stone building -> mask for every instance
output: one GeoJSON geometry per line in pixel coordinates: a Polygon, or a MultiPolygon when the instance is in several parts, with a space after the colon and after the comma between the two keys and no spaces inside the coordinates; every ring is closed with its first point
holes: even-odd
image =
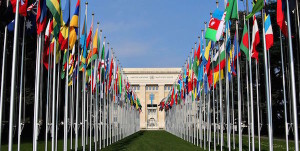
{"type": "Polygon", "coordinates": [[[165,111],[159,111],[159,102],[167,96],[171,88],[178,76],[182,68],[123,68],[123,71],[126,75],[133,89],[136,93],[141,103],[142,107],[142,111],[140,114],[140,129],[165,129],[165,111]]]}

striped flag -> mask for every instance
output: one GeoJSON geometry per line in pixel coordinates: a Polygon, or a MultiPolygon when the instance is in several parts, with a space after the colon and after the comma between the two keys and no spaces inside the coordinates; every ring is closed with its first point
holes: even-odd
{"type": "Polygon", "coordinates": [[[60,32],[61,22],[61,9],[60,4],[58,0],[47,0],[46,3],[46,4],[50,11],[54,19],[53,24],[53,34],[55,38],[58,38],[59,30],[60,32]]]}
{"type": "Polygon", "coordinates": [[[256,47],[260,42],[260,39],[258,26],[255,14],[253,17],[253,23],[252,38],[252,42],[251,53],[252,53],[251,57],[256,59],[258,62],[258,53],[256,47]]]}
{"type": "Polygon", "coordinates": [[[271,23],[270,15],[265,15],[265,25],[264,23],[265,27],[265,33],[266,45],[266,49],[267,51],[272,47],[274,43],[273,36],[273,31],[271,23]]]}

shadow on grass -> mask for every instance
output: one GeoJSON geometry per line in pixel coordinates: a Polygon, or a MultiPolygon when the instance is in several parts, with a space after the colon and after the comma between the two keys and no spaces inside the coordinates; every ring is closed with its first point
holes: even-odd
{"type": "Polygon", "coordinates": [[[106,148],[102,149],[105,150],[126,150],[128,145],[129,145],[134,142],[137,138],[142,137],[144,135],[145,131],[140,131],[138,132],[133,134],[117,142],[112,144],[106,148]]]}

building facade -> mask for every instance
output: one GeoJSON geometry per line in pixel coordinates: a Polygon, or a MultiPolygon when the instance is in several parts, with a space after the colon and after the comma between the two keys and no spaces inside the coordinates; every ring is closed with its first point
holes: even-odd
{"type": "Polygon", "coordinates": [[[126,75],[133,89],[136,93],[141,103],[142,107],[142,111],[140,114],[140,129],[165,129],[165,111],[159,111],[159,105],[160,101],[164,99],[168,94],[173,84],[180,74],[181,68],[123,68],[123,71],[126,75]]]}

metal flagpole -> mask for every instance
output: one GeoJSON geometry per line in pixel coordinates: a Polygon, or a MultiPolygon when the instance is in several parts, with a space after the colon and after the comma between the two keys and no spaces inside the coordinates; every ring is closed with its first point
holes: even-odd
{"type": "MultiPolygon", "coordinates": [[[[227,123],[227,144],[228,150],[231,150],[231,145],[230,138],[231,140],[230,134],[231,136],[230,125],[230,105],[229,100],[230,102],[229,95],[229,87],[228,70],[228,64],[227,53],[225,50],[225,60],[226,66],[225,64],[226,70],[226,78],[225,89],[226,95],[225,93],[226,97],[226,113],[227,119],[226,117],[227,123]]],[[[225,38],[225,44],[227,44],[227,37],[228,31],[226,31],[225,38]]],[[[225,30],[227,30],[226,28],[225,30]]],[[[237,39],[236,41],[238,41],[237,39]]]]}
{"type": "MultiPolygon", "coordinates": [[[[85,151],[87,137],[86,128],[87,130],[86,114],[87,103],[86,92],[86,68],[85,71],[83,73],[83,82],[82,80],[83,84],[83,118],[82,125],[83,123],[82,132],[83,132],[82,141],[83,151],[85,151]]],[[[88,2],[85,2],[85,17],[87,23],[87,10],[88,2]]]]}
{"type": "MultiPolygon", "coordinates": [[[[269,81],[268,70],[268,63],[266,48],[265,34],[264,19],[263,19],[262,19],[262,23],[263,27],[263,37],[264,59],[265,77],[266,84],[265,85],[267,100],[266,99],[267,103],[268,119],[268,128],[269,146],[269,150],[272,151],[273,149],[273,136],[272,119],[272,109],[270,97],[269,81]]],[[[264,10],[262,10],[262,17],[263,18],[264,14],[264,10]]]]}
{"type": "MultiPolygon", "coordinates": [[[[79,5],[78,26],[77,31],[78,29],[78,38],[77,42],[78,40],[77,60],[77,64],[76,79],[77,77],[76,82],[76,112],[75,119],[76,117],[75,122],[76,122],[75,127],[75,151],[77,151],[78,147],[78,121],[79,103],[78,105],[79,101],[79,92],[80,94],[79,89],[79,68],[81,60],[80,55],[80,51],[81,53],[80,48],[81,48],[80,45],[80,22],[81,12],[80,14],[81,10],[81,5],[79,5]]],[[[54,65],[55,67],[55,63],[54,61],[54,65]]]]}
{"type": "MultiPolygon", "coordinates": [[[[289,4],[289,0],[286,0],[287,8],[287,16],[288,34],[289,50],[290,68],[291,83],[292,95],[292,99],[293,109],[292,107],[293,113],[293,117],[294,135],[294,141],[297,142],[298,142],[298,132],[297,109],[296,92],[295,79],[294,62],[292,42],[291,35],[291,23],[290,19],[289,4]]],[[[299,149],[299,144],[297,143],[295,143],[295,150],[298,151],[299,149]]]]}
{"type": "MultiPolygon", "coordinates": [[[[4,33],[4,40],[3,49],[2,64],[1,81],[1,86],[0,103],[0,112],[1,110],[0,115],[0,149],[1,151],[2,131],[2,118],[3,106],[3,102],[4,98],[3,100],[4,85],[5,71],[6,60],[7,38],[7,26],[5,26],[4,33]]],[[[9,0],[6,1],[6,5],[8,8],[9,0]]]]}
{"type": "Polygon", "coordinates": [[[289,150],[288,135],[288,129],[287,114],[286,100],[286,96],[285,81],[285,76],[284,71],[285,73],[284,68],[285,68],[284,63],[283,54],[282,39],[282,34],[280,30],[280,41],[281,57],[281,63],[282,67],[281,65],[282,71],[282,82],[283,88],[284,104],[284,110],[285,126],[285,133],[286,145],[286,149],[287,151],[289,150]]]}
{"type": "Polygon", "coordinates": [[[55,86],[56,80],[56,38],[54,41],[53,61],[53,79],[52,94],[52,124],[51,131],[52,135],[51,133],[52,141],[52,151],[54,151],[55,139],[54,141],[55,137],[55,103],[56,101],[55,96],[56,84],[55,86]]]}
{"type": "MultiPolygon", "coordinates": [[[[68,90],[68,83],[69,67],[69,46],[70,48],[69,43],[69,35],[68,38],[68,42],[67,44],[68,46],[66,54],[67,54],[67,66],[65,70],[65,96],[64,113],[64,150],[67,150],[68,142],[68,113],[68,100],[69,102],[68,93],[69,95],[68,90]]],[[[69,0],[69,8],[71,4],[71,0],[69,0]]],[[[70,32],[70,28],[68,26],[68,33],[70,32]]],[[[70,7],[69,10],[70,11],[70,7]]],[[[70,14],[70,12],[68,13],[70,14]]]]}
{"type": "MultiPolygon", "coordinates": [[[[213,136],[214,150],[216,150],[216,119],[215,106],[215,102],[214,87],[214,69],[212,69],[212,78],[213,76],[212,81],[212,93],[213,97],[212,95],[213,99],[213,122],[214,124],[213,129],[214,133],[213,131],[213,136]]],[[[211,53],[211,59],[215,58],[214,57],[215,49],[213,49],[213,51],[211,53]]]]}
{"type": "MultiPolygon", "coordinates": [[[[61,63],[60,65],[60,59],[62,58],[58,58],[58,64],[57,68],[58,66],[57,73],[57,86],[56,90],[57,88],[56,97],[56,113],[55,122],[56,120],[55,125],[55,144],[54,142],[55,146],[54,149],[55,151],[57,150],[57,146],[58,142],[57,144],[58,134],[58,125],[59,127],[58,123],[59,125],[58,121],[59,123],[58,119],[59,115],[58,116],[59,112],[60,94],[60,72],[61,66],[60,68],[61,63]]],[[[56,42],[55,45],[56,47],[56,42]]]]}
{"type": "Polygon", "coordinates": [[[38,37],[38,46],[37,50],[36,65],[36,71],[35,88],[35,92],[34,115],[34,121],[33,138],[33,150],[36,151],[37,149],[38,130],[38,113],[39,97],[38,99],[40,88],[39,89],[40,77],[40,71],[41,59],[42,41],[42,35],[41,33],[38,37]]]}
{"type": "MultiPolygon", "coordinates": [[[[48,147],[48,140],[49,122],[48,123],[49,119],[49,97],[50,93],[49,95],[50,89],[50,75],[51,69],[50,71],[51,66],[51,62],[52,60],[50,58],[51,54],[50,56],[50,52],[49,51],[48,59],[49,63],[48,61],[48,68],[47,83],[47,88],[46,92],[47,90],[46,96],[47,94],[46,99],[46,114],[45,129],[45,151],[47,151],[48,147]]],[[[50,24],[50,21],[49,22],[50,24]]]]}
{"type": "Polygon", "coordinates": [[[234,109],[234,102],[233,87],[233,78],[232,76],[231,85],[231,94],[232,98],[231,96],[232,106],[232,125],[233,129],[232,127],[233,133],[233,148],[235,151],[235,126],[234,122],[235,124],[234,120],[235,122],[234,109]]]}
{"type": "MultiPolygon", "coordinates": [[[[15,20],[14,31],[14,35],[13,52],[12,69],[11,80],[11,84],[10,101],[10,108],[9,125],[9,130],[8,134],[9,134],[8,146],[8,150],[12,151],[13,137],[13,127],[14,105],[15,85],[16,79],[15,81],[16,69],[17,49],[18,41],[18,34],[19,16],[19,0],[18,1],[16,5],[15,20]]],[[[1,128],[3,126],[1,125],[0,125],[1,128]]],[[[4,73],[5,72],[1,73],[4,74],[4,73]]],[[[4,82],[3,80],[2,83],[4,82]]],[[[3,96],[2,94],[1,97],[3,96]]],[[[3,101],[2,99],[1,102],[3,101]]]]}
{"type": "Polygon", "coordinates": [[[19,93],[20,91],[19,98],[19,111],[18,115],[19,113],[18,124],[18,151],[20,151],[21,134],[21,132],[23,128],[24,123],[21,123],[21,119],[22,105],[22,91],[23,85],[22,87],[23,83],[23,72],[24,60],[24,56],[25,34],[25,28],[26,16],[24,19],[23,32],[22,49],[21,61],[21,65],[20,82],[20,89],[19,93]]]}
{"type": "Polygon", "coordinates": [[[256,85],[257,97],[256,95],[257,99],[257,118],[258,124],[257,122],[258,126],[258,143],[259,151],[261,150],[261,146],[260,135],[261,126],[260,121],[260,116],[259,118],[260,114],[260,110],[259,103],[260,103],[259,101],[259,97],[258,93],[259,95],[258,91],[259,93],[258,82],[259,84],[258,79],[258,70],[259,70],[258,66],[258,62],[256,60],[256,85]]]}
{"type": "MultiPolygon", "coordinates": [[[[239,131],[238,129],[239,141],[239,150],[242,150],[242,126],[241,128],[242,123],[241,110],[241,96],[240,92],[241,88],[240,83],[240,70],[239,57],[237,57],[237,73],[238,89],[238,93],[237,91],[238,95],[238,123],[239,131]]],[[[236,37],[237,41],[239,39],[238,36],[239,35],[238,28],[238,23],[236,20],[236,31],[237,39],[236,37]]],[[[237,9],[238,7],[238,2],[237,4],[237,9]]],[[[239,49],[238,47],[237,50],[239,49]]]]}
{"type": "MultiPolygon", "coordinates": [[[[220,119],[221,125],[220,123],[221,128],[220,126],[221,132],[221,141],[220,150],[222,151],[223,149],[223,129],[224,125],[223,112],[223,102],[222,97],[223,99],[222,91],[223,93],[222,88],[222,81],[221,77],[220,62],[220,58],[219,60],[219,95],[220,99],[219,97],[220,101],[219,99],[220,103],[220,119]]],[[[219,58],[221,54],[220,50],[221,51],[219,47],[219,58]]]]}
{"type": "MultiPolygon", "coordinates": [[[[106,120],[107,122],[106,127],[106,146],[108,146],[108,140],[109,132],[108,134],[109,130],[109,103],[110,95],[108,92],[107,96],[108,94],[106,101],[106,106],[107,108],[106,113],[107,115],[106,120]]],[[[104,37],[104,43],[105,45],[105,41],[106,37],[104,37]]],[[[108,49],[109,47],[109,43],[107,43],[108,49]]]]}

